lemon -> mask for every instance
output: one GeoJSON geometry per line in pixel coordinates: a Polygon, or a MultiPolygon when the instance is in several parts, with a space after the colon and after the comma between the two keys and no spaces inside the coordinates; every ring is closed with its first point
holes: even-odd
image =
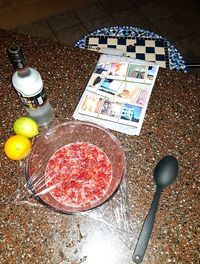
{"type": "Polygon", "coordinates": [[[38,133],[38,123],[37,125],[36,121],[29,117],[24,116],[17,119],[14,123],[13,128],[14,132],[18,135],[20,135],[24,136],[28,138],[31,138],[37,135],[38,133]]]}
{"type": "Polygon", "coordinates": [[[20,135],[15,135],[8,138],[4,146],[4,150],[7,157],[13,160],[20,160],[26,158],[29,154],[31,150],[31,146],[32,146],[31,142],[27,137],[20,135]]]}

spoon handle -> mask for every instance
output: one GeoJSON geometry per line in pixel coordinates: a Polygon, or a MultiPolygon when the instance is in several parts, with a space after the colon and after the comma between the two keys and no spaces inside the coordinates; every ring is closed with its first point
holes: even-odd
{"type": "Polygon", "coordinates": [[[152,201],[150,209],[148,215],[147,215],[145,220],[139,237],[132,257],[134,262],[137,263],[141,263],[143,259],[148,243],[153,227],[154,226],[155,218],[161,194],[161,189],[157,188],[155,193],[154,194],[153,201],[152,201]]]}

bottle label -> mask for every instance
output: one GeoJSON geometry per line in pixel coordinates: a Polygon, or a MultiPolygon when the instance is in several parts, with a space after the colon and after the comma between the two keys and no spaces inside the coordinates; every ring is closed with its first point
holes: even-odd
{"type": "Polygon", "coordinates": [[[33,109],[43,105],[46,102],[47,98],[44,88],[43,88],[40,93],[39,93],[36,95],[32,97],[26,97],[22,96],[22,95],[19,91],[18,94],[20,99],[24,106],[28,108],[33,109]]]}

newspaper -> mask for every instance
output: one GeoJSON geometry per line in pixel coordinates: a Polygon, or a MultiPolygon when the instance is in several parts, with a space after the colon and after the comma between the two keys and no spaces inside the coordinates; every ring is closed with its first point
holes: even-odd
{"type": "Polygon", "coordinates": [[[153,87],[155,82],[159,67],[156,63],[115,55],[101,54],[98,62],[93,72],[77,106],[72,117],[79,120],[92,122],[112,130],[118,131],[130,135],[139,135],[141,130],[147,107],[153,87]]]}

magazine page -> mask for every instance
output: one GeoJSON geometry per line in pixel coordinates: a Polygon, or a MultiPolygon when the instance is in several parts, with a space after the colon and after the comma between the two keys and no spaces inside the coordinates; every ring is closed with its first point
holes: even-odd
{"type": "Polygon", "coordinates": [[[102,54],[90,78],[73,115],[74,118],[79,120],[92,122],[100,125],[112,130],[114,130],[131,135],[139,135],[145,115],[145,114],[152,90],[155,82],[159,67],[155,63],[119,56],[102,54]]]}

